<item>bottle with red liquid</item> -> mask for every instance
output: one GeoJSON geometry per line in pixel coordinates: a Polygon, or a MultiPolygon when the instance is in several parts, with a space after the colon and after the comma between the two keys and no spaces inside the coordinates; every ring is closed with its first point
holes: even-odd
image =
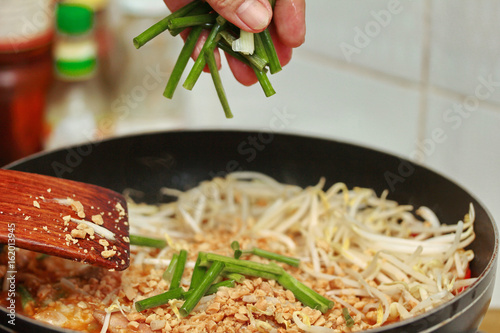
{"type": "Polygon", "coordinates": [[[43,133],[43,119],[46,96],[52,80],[52,42],[54,34],[54,0],[0,0],[0,165],[4,165],[15,160],[36,152],[42,149],[43,133]]]}

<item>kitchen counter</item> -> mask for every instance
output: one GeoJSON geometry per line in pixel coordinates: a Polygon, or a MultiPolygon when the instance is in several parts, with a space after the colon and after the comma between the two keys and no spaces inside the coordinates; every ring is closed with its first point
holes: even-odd
{"type": "Polygon", "coordinates": [[[482,323],[480,327],[480,331],[483,333],[498,333],[500,330],[499,325],[500,319],[499,321],[500,313],[500,308],[494,308],[496,309],[492,309],[488,310],[482,323]]]}

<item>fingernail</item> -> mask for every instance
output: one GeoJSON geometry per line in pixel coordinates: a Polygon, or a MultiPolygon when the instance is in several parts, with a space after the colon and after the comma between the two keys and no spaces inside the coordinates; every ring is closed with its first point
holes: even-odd
{"type": "Polygon", "coordinates": [[[270,18],[271,13],[268,11],[267,7],[260,2],[255,0],[245,0],[240,6],[237,10],[236,13],[241,20],[250,28],[256,30],[260,30],[264,28],[269,24],[271,17],[270,18]]]}

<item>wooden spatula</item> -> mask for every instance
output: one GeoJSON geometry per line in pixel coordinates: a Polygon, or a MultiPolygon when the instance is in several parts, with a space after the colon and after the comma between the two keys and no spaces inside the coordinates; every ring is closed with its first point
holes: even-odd
{"type": "Polygon", "coordinates": [[[129,235],[127,207],[125,199],[114,191],[93,185],[47,176],[10,170],[0,169],[0,243],[113,269],[122,270],[129,266],[129,235]]]}

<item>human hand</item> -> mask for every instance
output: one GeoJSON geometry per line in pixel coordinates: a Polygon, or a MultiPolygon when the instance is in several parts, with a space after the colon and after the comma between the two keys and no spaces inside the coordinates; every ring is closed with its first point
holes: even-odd
{"type": "MultiPolygon", "coordinates": [[[[282,66],[286,65],[291,60],[292,54],[292,49],[303,44],[305,37],[305,0],[276,0],[274,14],[268,0],[206,0],[215,11],[232,23],[244,30],[255,33],[264,30],[273,18],[270,30],[276,50],[282,66]]],[[[241,83],[248,86],[257,82],[257,78],[251,68],[230,56],[226,56],[229,65],[236,79],[241,83]]],[[[174,12],[193,0],[164,0],[169,9],[174,12]]],[[[198,56],[207,34],[203,34],[193,54],[194,59],[198,56]]],[[[220,68],[220,55],[216,49],[216,58],[220,68]]],[[[187,34],[183,34],[184,39],[187,34]]]]}

